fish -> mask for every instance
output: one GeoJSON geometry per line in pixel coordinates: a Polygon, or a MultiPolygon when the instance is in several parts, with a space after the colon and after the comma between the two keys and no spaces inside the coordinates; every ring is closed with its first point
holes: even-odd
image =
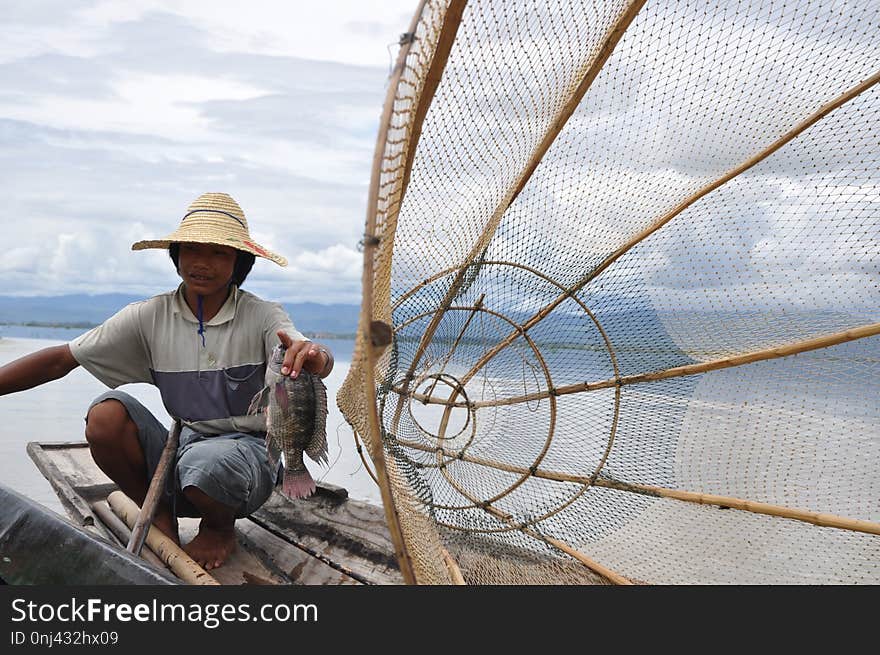
{"type": "Polygon", "coordinates": [[[266,371],[264,388],[254,396],[248,414],[264,412],[266,416],[266,445],[268,458],[273,469],[277,467],[279,456],[283,455],[284,467],[282,493],[293,499],[307,498],[315,492],[316,484],[304,462],[303,453],[318,463],[326,466],[328,459],[326,435],[327,399],[326,387],[320,377],[302,369],[296,378],[280,373],[286,349],[281,343],[273,349],[266,371]]]}

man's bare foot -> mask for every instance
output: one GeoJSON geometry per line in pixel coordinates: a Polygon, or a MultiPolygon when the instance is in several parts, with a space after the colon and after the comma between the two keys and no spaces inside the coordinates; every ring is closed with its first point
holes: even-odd
{"type": "Polygon", "coordinates": [[[220,567],[235,550],[237,543],[233,522],[228,528],[218,528],[207,525],[204,519],[200,523],[199,531],[196,537],[182,548],[185,552],[204,569],[209,570],[220,567]]]}
{"type": "Polygon", "coordinates": [[[178,531],[178,525],[177,521],[171,513],[157,510],[155,515],[152,521],[152,525],[156,527],[164,533],[168,537],[172,539],[176,544],[180,545],[180,541],[178,531]]]}

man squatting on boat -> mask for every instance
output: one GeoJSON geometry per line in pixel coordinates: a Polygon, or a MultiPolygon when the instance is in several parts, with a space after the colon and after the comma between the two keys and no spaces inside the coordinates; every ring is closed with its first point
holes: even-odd
{"type": "Polygon", "coordinates": [[[158,387],[167,412],[182,421],[176,466],[164,489],[152,523],[179,544],[177,516],[201,517],[198,534],[183,549],[206,569],[218,568],[235,549],[234,521],[255,511],[270,497],[281,471],[270,466],[265,449],[265,414],[248,415],[251,398],[263,387],[267,361],[278,342],[286,347],[281,373],[296,378],[302,369],[325,378],[333,369],[333,356],[325,346],[309,341],[297,330],[280,304],[265,301],[240,289],[258,256],[286,267],[287,260],[252,241],[243,211],[228,194],[206,193],[193,201],[176,231],[162,239],[136,242],[131,249],[166,248],[183,281],[176,290],[129,305],[100,325],[67,344],[46,348],[18,359],[0,368],[0,395],[28,389],[62,377],[80,365],[112,389],[96,398],[87,410],[85,433],[95,463],[132,499],[142,505],[168,436],[168,430],[140,401],[115,388],[128,383],[151,383],[158,387]]]}

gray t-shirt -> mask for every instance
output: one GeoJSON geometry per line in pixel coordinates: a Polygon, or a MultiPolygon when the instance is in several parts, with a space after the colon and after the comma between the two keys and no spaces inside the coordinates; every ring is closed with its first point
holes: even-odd
{"type": "Polygon", "coordinates": [[[264,415],[247,415],[248,407],[254,395],[263,387],[267,360],[279,340],[276,332],[283,329],[294,341],[307,340],[295,327],[280,304],[266,301],[234,286],[226,302],[212,319],[204,322],[204,343],[198,331],[199,321],[185,302],[182,283],[178,290],[128,305],[102,324],[70,342],[70,349],[76,361],[98,379],[113,389],[127,383],[151,382],[159,388],[166,411],[195,430],[208,434],[265,431],[264,415]]]}

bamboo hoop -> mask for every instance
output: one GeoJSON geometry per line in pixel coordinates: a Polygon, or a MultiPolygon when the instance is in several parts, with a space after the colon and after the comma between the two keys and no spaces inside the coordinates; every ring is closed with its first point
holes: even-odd
{"type": "Polygon", "coordinates": [[[482,307],[486,295],[482,293],[474,304],[470,314],[466,320],[464,325],[452,345],[450,349],[445,356],[442,364],[427,395],[430,396],[433,392],[440,377],[445,371],[445,369],[451,359],[474,317],[475,317],[482,307]]]}
{"type": "MultiPolygon", "coordinates": [[[[446,405],[437,438],[442,440],[448,420],[448,415],[453,407],[467,407],[473,409],[484,404],[467,402],[455,404],[455,398],[459,391],[455,390],[448,399],[442,402],[431,399],[431,393],[425,394],[411,393],[409,398],[420,400],[426,404],[431,403],[446,405]]],[[[590,480],[596,479],[607,461],[613,446],[620,414],[620,398],[621,390],[619,386],[615,391],[613,416],[607,446],[590,480]]],[[[615,374],[619,371],[614,349],[602,325],[577,296],[572,297],[589,316],[604,339],[615,374]]],[[[484,293],[472,307],[455,307],[456,310],[471,311],[468,323],[477,311],[483,311],[499,318],[515,326],[515,322],[500,313],[483,307],[484,293]]],[[[539,522],[559,512],[575,501],[586,490],[585,486],[565,502],[550,512],[535,518],[532,522],[539,522]]],[[[535,344],[527,334],[523,333],[524,339],[529,343],[542,366],[550,388],[553,387],[546,364],[535,344]]],[[[443,467],[441,451],[435,449],[437,466],[453,488],[459,489],[443,467]]],[[[527,480],[529,476],[525,474],[516,484],[484,502],[495,502],[527,480]]],[[[510,265],[527,270],[561,288],[559,284],[538,271],[527,266],[515,264],[510,265]]],[[[407,320],[398,326],[398,331],[415,321],[432,313],[425,312],[407,320]]],[[[433,504],[436,509],[460,510],[468,507],[433,504]]],[[[549,439],[542,453],[533,466],[537,467],[549,447],[549,439]]],[[[555,400],[551,397],[552,424],[555,424],[555,400]]],[[[395,437],[400,445],[411,445],[413,442],[395,437]]],[[[392,391],[402,394],[404,390],[400,387],[391,387],[392,391]]],[[[486,262],[496,264],[507,264],[507,262],[486,262]]],[[[431,450],[423,447],[419,443],[419,449],[431,450]]],[[[446,525],[451,528],[456,529],[455,525],[446,525]]],[[[459,387],[463,389],[463,383],[459,383],[459,387]]],[[[463,329],[459,339],[464,335],[463,329]]],[[[458,344],[458,338],[453,347],[458,344]]]]}
{"type": "MultiPolygon", "coordinates": [[[[151,526],[146,535],[146,543],[167,566],[181,579],[189,584],[204,585],[219,585],[220,583],[197,563],[175,543],[157,528],[151,526]]],[[[138,505],[119,490],[113,492],[108,496],[107,500],[114,513],[130,527],[135,525],[139,511],[138,505]]]]}
{"type": "MultiPolygon", "coordinates": [[[[548,433],[541,450],[537,455],[534,464],[535,468],[542,461],[548,452],[554,436],[557,417],[557,403],[555,397],[550,397],[550,403],[548,433]]],[[[449,400],[439,404],[446,405],[436,437],[438,442],[443,439],[451,410],[456,405],[454,401],[463,385],[459,383],[450,395],[449,400]]],[[[548,386],[553,387],[552,379],[549,369],[537,346],[528,334],[523,333],[523,337],[530,347],[541,368],[548,386]]],[[[530,477],[530,473],[526,473],[504,490],[486,501],[473,501],[476,505],[480,505],[484,502],[492,503],[513,491],[521,485],[530,477]]],[[[499,313],[487,308],[474,306],[457,308],[466,311],[483,311],[508,323],[516,325],[511,319],[499,313]]],[[[439,465],[442,460],[438,460],[438,465],[448,482],[465,497],[469,497],[448,474],[444,467],[439,465]]],[[[398,406],[402,405],[405,398],[402,391],[398,388],[392,388],[400,394],[398,406]]],[[[415,394],[410,393],[408,397],[413,398],[415,394]]],[[[470,406],[469,402],[461,406],[470,406]]],[[[404,443],[398,438],[398,443],[404,443]]],[[[439,508],[444,506],[434,505],[439,508]]]]}

